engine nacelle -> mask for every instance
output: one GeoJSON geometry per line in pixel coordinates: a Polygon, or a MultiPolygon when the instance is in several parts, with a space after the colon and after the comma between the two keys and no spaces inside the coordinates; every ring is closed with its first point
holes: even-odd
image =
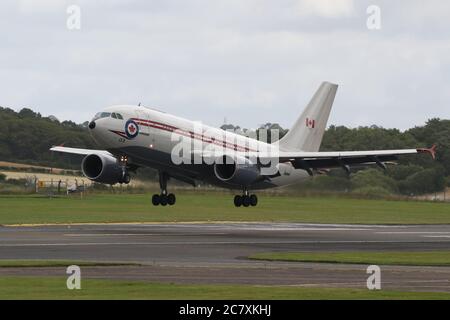
{"type": "Polygon", "coordinates": [[[111,156],[99,154],[90,154],[85,157],[82,162],[82,171],[85,176],[91,180],[96,182],[108,184],[113,184],[125,182],[123,180],[124,173],[122,168],[119,164],[117,159],[111,156]]]}
{"type": "Polygon", "coordinates": [[[225,182],[242,186],[248,186],[262,178],[259,167],[251,162],[250,160],[244,157],[238,157],[233,158],[229,156],[224,156],[219,158],[214,165],[214,172],[217,178],[222,181],[225,182]]]}

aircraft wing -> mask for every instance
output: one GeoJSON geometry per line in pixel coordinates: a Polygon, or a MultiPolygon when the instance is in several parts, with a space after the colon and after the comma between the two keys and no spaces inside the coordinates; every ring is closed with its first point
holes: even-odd
{"type": "MultiPolygon", "coordinates": [[[[104,155],[115,156],[109,152],[105,150],[85,149],[78,148],[74,148],[59,146],[55,146],[51,148],[50,147],[50,151],[65,153],[84,155],[95,154],[102,154],[104,155]]],[[[169,176],[175,179],[186,183],[194,186],[194,188],[197,184],[194,178],[187,176],[176,174],[170,173],[170,175],[169,176]]],[[[130,166],[130,163],[128,169],[135,171],[138,167],[138,166],[131,164],[130,166]]]]}
{"type": "Polygon", "coordinates": [[[360,151],[328,152],[279,152],[279,162],[290,162],[297,169],[303,169],[311,173],[311,170],[320,169],[325,169],[337,167],[341,167],[348,171],[350,165],[363,165],[376,164],[385,169],[385,162],[398,160],[398,156],[403,155],[422,153],[430,153],[434,159],[435,155],[435,145],[431,149],[410,149],[388,150],[360,151]]]}
{"type": "MultiPolygon", "coordinates": [[[[285,163],[290,162],[294,168],[306,170],[311,176],[314,170],[323,170],[337,167],[341,167],[348,172],[350,172],[350,166],[361,165],[371,165],[375,164],[385,169],[386,167],[385,163],[398,160],[398,156],[405,155],[423,153],[428,153],[435,159],[435,154],[436,146],[429,148],[386,150],[360,151],[317,152],[290,151],[268,152],[253,152],[248,153],[242,152],[227,153],[223,154],[232,156],[234,155],[244,157],[251,159],[257,159],[260,163],[267,164],[271,160],[277,160],[281,163],[285,163]]],[[[205,157],[212,157],[213,155],[210,154],[205,157]]],[[[222,156],[216,154],[213,157],[222,156]]]]}
{"type": "Polygon", "coordinates": [[[111,153],[105,150],[85,149],[78,148],[74,148],[59,146],[55,146],[51,148],[50,147],[50,151],[65,153],[75,154],[84,155],[95,154],[101,154],[110,156],[114,156],[111,153]]]}
{"type": "MultiPolygon", "coordinates": [[[[368,165],[375,164],[385,169],[386,167],[385,162],[388,162],[398,160],[398,156],[411,154],[428,153],[435,159],[435,145],[431,148],[408,149],[388,150],[358,151],[328,152],[286,152],[280,151],[278,155],[279,162],[289,162],[297,169],[304,169],[310,174],[312,174],[313,170],[330,169],[329,168],[341,167],[348,172],[350,172],[350,165],[368,165]]],[[[273,159],[273,157],[268,156],[273,159]]]]}

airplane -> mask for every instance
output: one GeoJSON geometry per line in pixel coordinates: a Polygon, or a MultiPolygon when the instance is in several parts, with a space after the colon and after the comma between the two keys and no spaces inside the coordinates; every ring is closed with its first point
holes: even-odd
{"type": "Polygon", "coordinates": [[[95,115],[88,125],[89,130],[95,142],[104,148],[97,150],[73,148],[62,146],[53,146],[50,151],[84,155],[81,166],[83,174],[92,181],[107,184],[130,183],[130,171],[135,173],[138,167],[150,167],[159,171],[160,194],[152,195],[152,205],[174,205],[176,201],[175,195],[167,190],[168,180],[172,178],[196,186],[198,181],[243,192],[234,196],[234,206],[239,207],[257,206],[258,200],[256,194],[249,192],[258,190],[289,185],[327,171],[332,168],[340,167],[350,174],[350,166],[373,165],[386,169],[386,165],[396,160],[402,155],[428,153],[435,158],[435,146],[428,148],[389,150],[320,152],[319,150],[337,90],[338,85],[327,82],[323,82],[287,134],[275,143],[268,143],[238,134],[207,126],[154,109],[138,105],[120,105],[108,107],[95,115]]]}

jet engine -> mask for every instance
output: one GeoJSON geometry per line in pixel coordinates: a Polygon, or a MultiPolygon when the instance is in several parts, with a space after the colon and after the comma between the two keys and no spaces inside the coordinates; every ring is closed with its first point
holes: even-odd
{"type": "Polygon", "coordinates": [[[244,186],[248,186],[262,178],[259,167],[248,159],[244,157],[237,157],[233,158],[227,155],[221,157],[217,159],[214,165],[214,172],[217,178],[222,181],[227,183],[239,185],[244,186]]]}
{"type": "Polygon", "coordinates": [[[130,183],[130,177],[127,171],[121,166],[116,158],[108,155],[98,154],[90,154],[85,157],[82,162],[82,171],[85,176],[91,180],[96,182],[108,184],[125,183],[130,183]]]}

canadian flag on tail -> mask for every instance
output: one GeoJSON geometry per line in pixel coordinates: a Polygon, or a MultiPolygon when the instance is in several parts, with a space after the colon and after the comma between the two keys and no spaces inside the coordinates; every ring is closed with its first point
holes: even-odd
{"type": "Polygon", "coordinates": [[[315,126],[315,121],[314,119],[306,118],[306,127],[310,128],[314,128],[315,126]]]}

